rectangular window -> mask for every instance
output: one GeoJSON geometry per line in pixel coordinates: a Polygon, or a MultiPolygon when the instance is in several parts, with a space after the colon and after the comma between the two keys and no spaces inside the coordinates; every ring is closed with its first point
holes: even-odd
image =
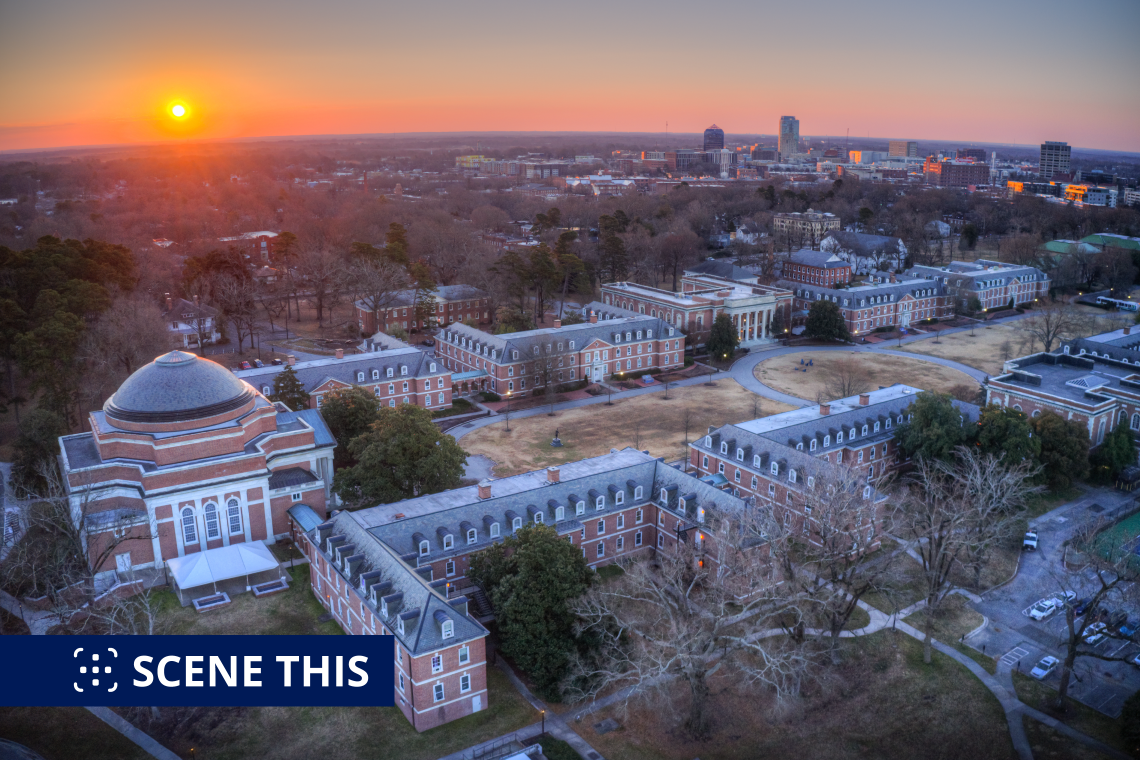
{"type": "Polygon", "coordinates": [[[445,573],[447,577],[452,577],[455,573],[455,562],[452,560],[448,560],[445,566],[445,573]]]}
{"type": "Polygon", "coordinates": [[[401,693],[405,693],[405,678],[403,673],[399,673],[399,688],[401,693]]]}
{"type": "Polygon", "coordinates": [[[622,551],[624,547],[624,536],[618,536],[616,546],[617,551],[622,551]]]}
{"type": "Polygon", "coordinates": [[[443,668],[442,657],[441,655],[434,655],[431,659],[431,663],[432,673],[437,673],[442,672],[443,668]]]}
{"type": "Polygon", "coordinates": [[[470,675],[465,673],[461,676],[460,683],[460,689],[461,693],[467,693],[471,688],[470,675]]]}
{"type": "Polygon", "coordinates": [[[643,520],[643,510],[639,508],[635,513],[635,523],[640,524],[643,520]]]}
{"type": "Polygon", "coordinates": [[[605,547],[604,542],[599,542],[597,545],[597,557],[601,559],[604,555],[605,547]]]}
{"type": "Polygon", "coordinates": [[[433,696],[435,702],[439,702],[444,700],[444,685],[441,683],[435,683],[433,690],[433,696]]]}
{"type": "Polygon", "coordinates": [[[658,540],[657,542],[658,548],[664,548],[664,535],[659,534],[658,536],[658,540]]]}
{"type": "Polygon", "coordinates": [[[618,514],[617,517],[617,529],[619,530],[624,528],[624,514],[618,514]]]}
{"type": "Polygon", "coordinates": [[[635,547],[640,547],[642,544],[642,531],[639,530],[635,533],[634,540],[635,547]]]}
{"type": "Polygon", "coordinates": [[[597,525],[597,535],[605,535],[605,521],[603,518],[602,520],[598,520],[597,525]]]}
{"type": "Polygon", "coordinates": [[[463,665],[468,663],[470,658],[469,647],[465,646],[459,649],[459,664],[463,665]]]}

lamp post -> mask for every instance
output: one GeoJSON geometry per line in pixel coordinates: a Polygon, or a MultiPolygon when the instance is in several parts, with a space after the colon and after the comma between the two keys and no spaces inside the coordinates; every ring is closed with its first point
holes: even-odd
{"type": "Polygon", "coordinates": [[[541,735],[545,737],[545,711],[544,709],[540,711],[541,713],[542,726],[541,735]]]}

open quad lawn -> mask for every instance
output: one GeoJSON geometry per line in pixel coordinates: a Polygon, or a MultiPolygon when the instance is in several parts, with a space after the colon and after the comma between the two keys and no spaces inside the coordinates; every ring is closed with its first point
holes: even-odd
{"type": "Polygon", "coordinates": [[[901,350],[939,357],[958,362],[995,376],[1001,373],[1004,360],[1033,353],[1041,349],[1041,345],[1035,341],[1031,335],[1013,324],[1012,325],[976,326],[973,336],[969,331],[937,336],[937,343],[934,337],[903,344],[901,350]]]}
{"type": "MultiPolygon", "coordinates": [[[[897,758],[996,760],[1014,757],[1004,714],[997,700],[967,669],[936,651],[931,666],[922,664],[922,644],[904,634],[888,631],[853,640],[844,648],[846,662],[829,672],[829,679],[806,698],[791,704],[781,717],[772,712],[770,696],[744,689],[732,676],[713,676],[713,737],[692,742],[679,730],[680,719],[668,709],[651,708],[640,702],[631,703],[627,714],[618,707],[607,708],[574,726],[608,760],[726,760],[787,757],[837,760],[871,758],[890,760],[897,758]],[[623,727],[600,736],[589,726],[611,716],[623,727]]],[[[680,710],[687,706],[687,690],[680,684],[671,691],[680,710]]]]}
{"type": "Polygon", "coordinates": [[[1031,717],[1024,716],[1024,726],[1035,760],[1102,760],[1104,755],[1031,717]]]}
{"type": "Polygon", "coordinates": [[[258,599],[251,592],[233,596],[230,605],[199,614],[192,606],[182,608],[172,590],[163,590],[155,592],[161,611],[159,622],[163,634],[204,635],[342,635],[343,631],[335,621],[319,623],[317,618],[326,612],[309,588],[309,566],[305,564],[292,568],[289,590],[258,599]]]}
{"type": "Polygon", "coordinates": [[[504,421],[478,429],[460,439],[460,445],[471,454],[481,454],[495,462],[495,476],[502,477],[608,453],[611,448],[633,447],[670,460],[686,456],[684,417],[690,415],[689,441],[705,433],[708,426],[744,421],[789,410],[788,406],[761,398],[728,379],[721,379],[713,386],[700,385],[670,388],[667,400],[663,391],[615,401],[613,406],[598,404],[557,412],[553,418],[545,414],[510,420],[509,432],[504,421]],[[549,446],[556,428],[564,445],[560,449],[549,446]]]}
{"type": "Polygon", "coordinates": [[[121,734],[83,707],[0,707],[0,738],[7,739],[32,749],[46,760],[73,760],[80,757],[89,760],[144,760],[151,756],[121,734]]]}
{"type": "Polygon", "coordinates": [[[1072,728],[1117,749],[1127,752],[1128,750],[1120,731],[1120,721],[1097,711],[1070,698],[1067,703],[1067,714],[1063,715],[1057,714],[1051,703],[1057,696],[1055,676],[1051,676],[1053,683],[1039,681],[1018,671],[1012,674],[1016,694],[1022,702],[1062,721],[1072,728]]]}
{"type": "MultiPolygon", "coordinates": [[[[934,614],[933,637],[943,642],[953,642],[980,626],[984,621],[984,617],[970,606],[968,601],[963,595],[953,594],[944,600],[934,614]]],[[[927,619],[927,611],[923,609],[909,615],[904,621],[925,633],[927,619]]]]}
{"type": "Polygon", "coordinates": [[[868,352],[829,351],[825,352],[805,352],[782,355],[762,362],[755,367],[754,374],[759,381],[782,392],[812,401],[820,398],[831,400],[827,390],[829,374],[836,363],[842,360],[856,360],[867,373],[866,389],[871,390],[879,387],[900,383],[926,390],[948,392],[957,385],[973,389],[979,385],[973,378],[959,371],[920,360],[868,352]],[[814,362],[807,372],[796,371],[792,367],[799,368],[801,360],[814,362]]]}

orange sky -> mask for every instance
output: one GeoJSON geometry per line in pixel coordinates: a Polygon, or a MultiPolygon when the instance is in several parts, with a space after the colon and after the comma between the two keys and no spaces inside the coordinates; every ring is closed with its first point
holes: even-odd
{"type": "Polygon", "coordinates": [[[360,0],[250,2],[207,0],[175,6],[139,0],[37,0],[0,9],[0,150],[200,138],[425,131],[659,131],[698,132],[714,121],[730,133],[774,133],[780,114],[797,115],[803,135],[852,135],[1033,144],[1050,138],[1083,147],[1140,151],[1140,53],[1132,38],[1140,26],[1140,4],[1132,0],[1086,0],[1078,7],[1055,0],[965,1],[937,5],[889,0],[804,0],[792,6],[728,0],[701,4],[583,1],[570,4],[437,0],[400,4],[360,0]],[[193,109],[183,124],[167,113],[174,99],[193,109]]]}

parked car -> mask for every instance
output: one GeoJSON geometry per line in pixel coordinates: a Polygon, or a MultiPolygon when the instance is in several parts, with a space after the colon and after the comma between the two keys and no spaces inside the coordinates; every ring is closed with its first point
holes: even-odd
{"type": "Polygon", "coordinates": [[[427,338],[420,342],[425,346],[431,347],[435,345],[435,340],[431,338],[427,338]]]}
{"type": "Polygon", "coordinates": [[[1058,658],[1051,656],[1046,656],[1037,663],[1031,671],[1031,676],[1039,680],[1043,680],[1051,674],[1056,669],[1060,662],[1058,658]]]}
{"type": "Polygon", "coordinates": [[[1086,628],[1084,642],[1089,645],[1095,645],[1106,639],[1106,633],[1107,627],[1105,623],[1101,622],[1097,622],[1092,624],[1086,628]]]}
{"type": "Polygon", "coordinates": [[[1073,606],[1075,616],[1082,616],[1089,611],[1092,603],[1090,599],[1080,599],[1073,606]]]}
{"type": "Polygon", "coordinates": [[[1022,547],[1023,551],[1036,551],[1038,547],[1038,535],[1036,531],[1029,531],[1025,533],[1022,547]]]}
{"type": "Polygon", "coordinates": [[[1057,607],[1055,600],[1051,599],[1043,599],[1031,607],[1029,611],[1029,615],[1033,620],[1038,621],[1043,620],[1051,615],[1056,611],[1057,607]]]}
{"type": "Polygon", "coordinates": [[[1140,621],[1127,620],[1119,626],[1119,633],[1123,636],[1131,638],[1140,630],[1140,621]]]}
{"type": "Polygon", "coordinates": [[[284,364],[283,360],[279,358],[275,358],[272,360],[272,364],[276,366],[280,366],[284,364]]]}
{"type": "Polygon", "coordinates": [[[257,368],[262,368],[265,366],[263,362],[259,359],[255,359],[254,361],[253,359],[253,365],[257,368]]]}
{"type": "Polygon", "coordinates": [[[1053,598],[1059,608],[1073,602],[1076,596],[1074,592],[1070,591],[1064,591],[1054,596],[1053,598]]]}
{"type": "Polygon", "coordinates": [[[245,370],[252,369],[252,365],[247,361],[243,361],[239,364],[240,369],[245,370]]]}

